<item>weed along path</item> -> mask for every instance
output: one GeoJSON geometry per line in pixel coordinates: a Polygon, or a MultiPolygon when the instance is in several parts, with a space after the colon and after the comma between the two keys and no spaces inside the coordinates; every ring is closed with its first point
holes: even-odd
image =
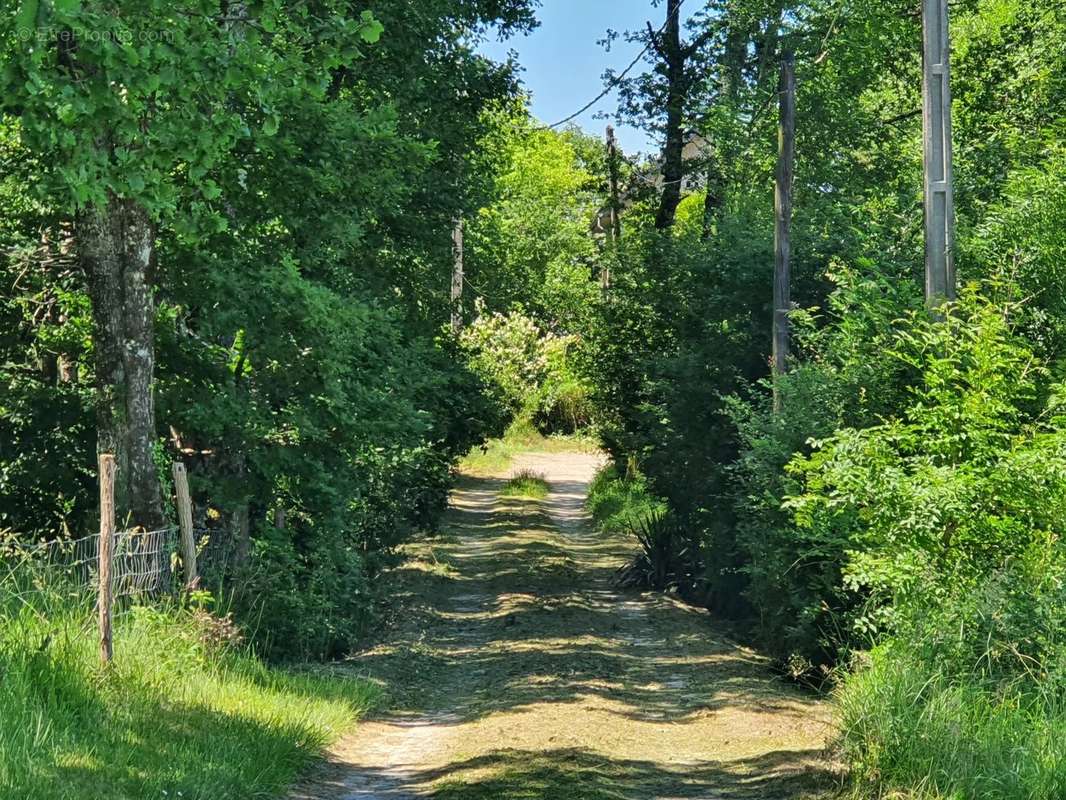
{"type": "Polygon", "coordinates": [[[707,614],[656,594],[617,593],[610,577],[634,548],[630,541],[593,532],[582,507],[587,487],[600,461],[580,452],[518,455],[511,470],[527,468],[545,475],[551,490],[544,500],[499,497],[507,476],[461,478],[444,535],[411,546],[411,558],[402,569],[402,604],[381,644],[352,658],[352,668],[385,684],[388,710],[360,726],[292,796],[293,800],[371,800],[529,798],[565,800],[700,798],[745,798],[767,800],[816,797],[833,782],[822,753],[831,723],[826,705],[780,682],[758,656],[719,635],[707,614]]]}

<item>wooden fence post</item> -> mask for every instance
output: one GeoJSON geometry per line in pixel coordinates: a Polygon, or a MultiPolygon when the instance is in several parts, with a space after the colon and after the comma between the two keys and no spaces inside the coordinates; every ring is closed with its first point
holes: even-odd
{"type": "Polygon", "coordinates": [[[180,532],[180,542],[185,582],[186,587],[191,588],[195,586],[198,578],[196,550],[193,530],[191,497],[188,484],[186,466],[181,462],[174,462],[172,467],[180,532]]]}
{"type": "Polygon", "coordinates": [[[105,666],[111,662],[113,655],[112,630],[112,559],[115,530],[115,482],[116,466],[114,454],[101,453],[98,458],[100,494],[100,531],[98,545],[98,570],[99,576],[98,607],[101,661],[105,666]]]}

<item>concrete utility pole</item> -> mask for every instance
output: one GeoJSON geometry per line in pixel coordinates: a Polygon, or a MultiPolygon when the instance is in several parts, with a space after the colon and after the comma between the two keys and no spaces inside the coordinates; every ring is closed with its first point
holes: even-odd
{"type": "Polygon", "coordinates": [[[792,188],[794,172],[795,142],[795,65],[793,52],[785,52],[782,56],[779,84],[779,149],[775,185],[775,263],[773,293],[773,334],[772,373],[774,381],[774,412],[781,411],[781,403],[776,380],[786,372],[789,353],[789,315],[791,308],[790,283],[790,235],[792,211],[792,188]]]}
{"type": "Polygon", "coordinates": [[[452,235],[453,251],[453,268],[451,286],[451,327],[456,334],[461,330],[463,322],[462,313],[462,299],[464,276],[463,229],[463,221],[459,218],[455,224],[452,235]]]}
{"type": "Polygon", "coordinates": [[[928,306],[933,307],[956,298],[956,281],[953,255],[954,229],[950,71],[950,47],[947,0],[922,0],[923,30],[923,102],[925,242],[926,264],[925,294],[928,306]]]}

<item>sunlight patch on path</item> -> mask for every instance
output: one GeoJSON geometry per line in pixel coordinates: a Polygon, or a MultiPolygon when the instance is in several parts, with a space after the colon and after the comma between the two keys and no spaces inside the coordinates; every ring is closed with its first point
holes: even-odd
{"type": "Polygon", "coordinates": [[[595,533],[583,506],[589,483],[601,461],[599,456],[577,453],[518,455],[510,471],[496,478],[463,477],[455,492],[444,536],[410,546],[410,560],[392,574],[400,602],[392,626],[380,644],[351,658],[351,669],[383,683],[390,697],[388,713],[359,727],[310,781],[292,795],[294,800],[375,800],[535,798],[566,800],[702,798],[784,800],[816,796],[830,776],[822,751],[832,722],[825,704],[780,682],[758,655],[733,643],[716,630],[709,614],[662,595],[617,592],[610,578],[635,546],[628,539],[595,533]],[[524,469],[543,474],[552,488],[546,500],[499,499],[498,492],[510,475],[524,469]]]}

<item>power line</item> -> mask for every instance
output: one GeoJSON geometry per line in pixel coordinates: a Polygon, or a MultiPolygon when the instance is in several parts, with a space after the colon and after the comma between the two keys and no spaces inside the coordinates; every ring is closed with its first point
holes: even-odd
{"type": "MultiPolygon", "coordinates": [[[[551,125],[542,126],[541,130],[549,130],[557,128],[574,119],[590,109],[617,87],[626,76],[643,58],[654,44],[655,37],[663,33],[674,15],[670,15],[660,28],[649,39],[645,46],[631,63],[619,74],[613,78],[599,95],[578,110],[561,120],[551,125]]],[[[684,0],[675,8],[675,14],[679,13],[684,0]]]]}

